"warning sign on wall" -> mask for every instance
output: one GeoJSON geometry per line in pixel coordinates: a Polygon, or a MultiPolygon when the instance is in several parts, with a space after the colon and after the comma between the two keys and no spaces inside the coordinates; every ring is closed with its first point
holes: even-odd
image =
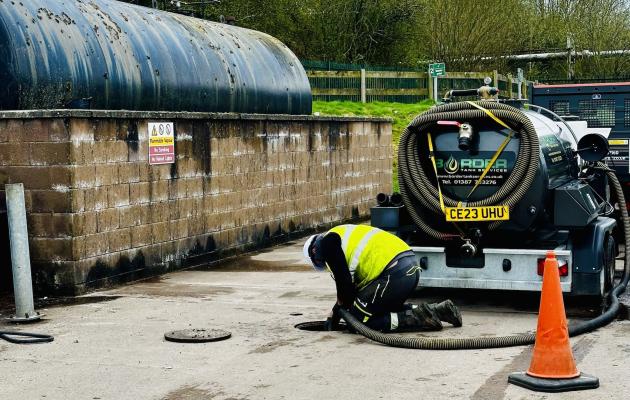
{"type": "Polygon", "coordinates": [[[174,132],[174,124],[171,122],[148,122],[149,144],[149,164],[163,164],[174,163],[175,159],[174,132]]]}

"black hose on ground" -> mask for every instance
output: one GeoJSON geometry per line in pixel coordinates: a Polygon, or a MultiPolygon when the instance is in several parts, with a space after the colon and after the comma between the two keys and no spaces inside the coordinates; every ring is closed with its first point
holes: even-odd
{"type": "MultiPolygon", "coordinates": [[[[407,337],[399,335],[385,334],[371,329],[357,320],[350,312],[342,309],[340,313],[342,318],[356,331],[369,339],[389,346],[413,349],[440,350],[483,349],[529,345],[535,342],[535,333],[530,334],[490,337],[466,338],[449,338],[407,337]]],[[[569,327],[569,336],[573,337],[590,332],[606,325],[612,321],[618,313],[620,305],[618,297],[626,290],[630,277],[630,221],[622,188],[614,172],[603,163],[597,163],[596,168],[606,172],[617,199],[619,205],[625,240],[625,248],[624,271],[620,282],[613,288],[609,294],[610,305],[604,313],[588,321],[569,327]]]]}
{"type": "Polygon", "coordinates": [[[3,339],[11,343],[18,344],[30,344],[50,342],[54,340],[54,336],[43,334],[22,332],[16,331],[0,331],[0,339],[3,339]]]}

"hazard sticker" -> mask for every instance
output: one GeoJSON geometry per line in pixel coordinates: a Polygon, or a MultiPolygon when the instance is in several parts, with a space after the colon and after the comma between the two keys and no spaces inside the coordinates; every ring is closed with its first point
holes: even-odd
{"type": "Polygon", "coordinates": [[[175,161],[175,151],[174,126],[173,122],[148,122],[149,144],[149,164],[154,165],[174,163],[175,161]]]}

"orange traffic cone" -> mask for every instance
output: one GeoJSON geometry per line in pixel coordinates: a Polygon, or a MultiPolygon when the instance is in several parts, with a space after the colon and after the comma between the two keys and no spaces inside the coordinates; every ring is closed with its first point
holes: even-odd
{"type": "Polygon", "coordinates": [[[561,392],[574,390],[591,389],[599,387],[599,382],[598,378],[585,374],[581,374],[577,369],[570,345],[567,325],[558,269],[558,263],[553,251],[548,251],[544,265],[543,280],[535,345],[530,366],[527,372],[521,372],[510,374],[508,382],[536,391],[551,392],[561,392]]]}

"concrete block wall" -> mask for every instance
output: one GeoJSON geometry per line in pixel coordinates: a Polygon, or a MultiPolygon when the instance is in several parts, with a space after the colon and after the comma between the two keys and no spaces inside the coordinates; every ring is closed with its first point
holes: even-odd
{"type": "MultiPolygon", "coordinates": [[[[366,217],[377,192],[391,192],[392,164],[391,123],[385,119],[185,113],[62,110],[47,111],[0,112],[0,184],[20,182],[25,184],[31,255],[35,285],[40,291],[76,294],[94,288],[187,266],[206,263],[234,253],[264,246],[344,221],[366,217]],[[164,165],[148,165],[148,121],[171,121],[175,123],[176,163],[164,165]]],[[[4,192],[0,192],[0,214],[6,209],[4,192]]],[[[6,243],[6,230],[0,233],[6,243]]]]}

